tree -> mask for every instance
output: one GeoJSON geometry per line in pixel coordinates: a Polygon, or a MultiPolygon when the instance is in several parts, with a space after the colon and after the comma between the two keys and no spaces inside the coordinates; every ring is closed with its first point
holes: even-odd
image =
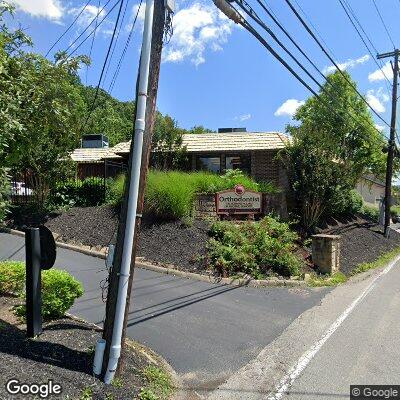
{"type": "MultiPolygon", "coordinates": [[[[50,183],[60,177],[60,173],[70,152],[74,149],[79,141],[81,123],[85,110],[85,105],[78,86],[78,69],[82,63],[89,64],[88,57],[82,56],[69,59],[62,53],[57,55],[53,63],[42,56],[24,51],[24,46],[31,45],[31,40],[20,31],[10,32],[4,23],[1,27],[0,42],[0,118],[1,131],[0,146],[0,165],[20,171],[25,171],[39,203],[43,204],[50,183]]],[[[0,18],[8,11],[12,12],[12,8],[3,4],[0,10],[0,18]]]]}
{"type": "MultiPolygon", "coordinates": [[[[287,126],[287,132],[292,136],[292,140],[287,147],[286,152],[288,173],[295,199],[297,210],[305,228],[311,229],[323,218],[343,214],[350,211],[353,196],[352,192],[361,176],[367,173],[382,177],[385,171],[385,155],[382,150],[385,146],[384,136],[374,126],[373,120],[366,105],[351,86],[339,72],[328,76],[328,81],[323,87],[319,94],[319,98],[313,97],[309,98],[304,105],[299,108],[294,117],[300,124],[287,126]]],[[[345,72],[347,79],[353,83],[349,74],[345,72]]]]}

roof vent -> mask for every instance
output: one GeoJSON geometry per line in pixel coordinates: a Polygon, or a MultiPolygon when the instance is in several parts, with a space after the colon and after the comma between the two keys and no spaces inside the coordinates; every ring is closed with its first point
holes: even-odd
{"type": "Polygon", "coordinates": [[[84,135],[81,140],[81,148],[108,148],[109,146],[109,141],[108,137],[102,134],[87,134],[89,135],[84,135]]]}
{"type": "Polygon", "coordinates": [[[231,133],[246,132],[246,128],[242,127],[244,128],[218,128],[218,133],[231,133]]]}

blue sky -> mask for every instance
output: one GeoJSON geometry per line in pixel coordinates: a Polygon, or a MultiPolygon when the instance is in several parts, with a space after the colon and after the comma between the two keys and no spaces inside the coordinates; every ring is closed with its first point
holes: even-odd
{"type": "MultiPolygon", "coordinates": [[[[195,125],[203,125],[210,128],[244,126],[249,131],[283,131],[296,107],[310,95],[247,31],[233,24],[221,15],[210,0],[204,1],[177,0],[177,7],[173,22],[174,34],[168,44],[164,47],[158,99],[158,110],[174,117],[182,127],[189,128],[195,125]]],[[[390,121],[390,94],[381,73],[348,20],[338,0],[297,0],[333,53],[335,60],[351,74],[370,103],[386,121],[390,121]]],[[[75,17],[87,0],[11,0],[18,6],[13,25],[20,24],[34,40],[34,50],[44,54],[75,17]]],[[[311,39],[291,12],[284,0],[266,0],[288,30],[322,71],[332,65],[311,39]]],[[[119,99],[126,100],[133,98],[141,39],[143,11],[142,7],[132,41],[121,69],[119,77],[112,94],[119,99]]],[[[391,51],[393,47],[375,9],[373,0],[348,0],[361,23],[379,52],[391,51]]],[[[116,8],[97,34],[92,55],[93,63],[87,72],[88,84],[96,86],[111,34],[116,8]]],[[[385,20],[395,44],[399,46],[400,28],[398,21],[400,14],[400,0],[375,0],[385,20]]],[[[113,74],[139,3],[135,0],[128,0],[127,13],[110,68],[109,79],[113,74]]],[[[99,0],[93,0],[75,25],[54,50],[65,49],[95,15],[99,0]]],[[[248,0],[264,20],[292,50],[287,39],[283,37],[266,14],[258,8],[255,0],[248,0]]],[[[79,53],[88,54],[91,40],[88,40],[79,53]]],[[[82,81],[86,82],[86,71],[81,71],[82,81]]],[[[386,74],[391,78],[390,67],[386,66],[386,74]]],[[[376,117],[376,125],[384,125],[376,117]]],[[[105,4],[107,0],[100,0],[100,4],[105,4]]]]}

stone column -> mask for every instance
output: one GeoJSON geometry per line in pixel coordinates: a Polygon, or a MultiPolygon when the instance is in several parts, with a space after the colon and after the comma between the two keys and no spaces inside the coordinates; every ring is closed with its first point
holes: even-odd
{"type": "Polygon", "coordinates": [[[339,271],[340,265],[340,240],[341,236],[339,235],[318,234],[312,236],[312,259],[314,263],[318,268],[320,272],[328,274],[332,274],[339,271]]]}

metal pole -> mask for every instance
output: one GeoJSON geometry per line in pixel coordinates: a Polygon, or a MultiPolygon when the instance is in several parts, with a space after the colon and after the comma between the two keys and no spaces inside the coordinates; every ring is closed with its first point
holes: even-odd
{"type": "Polygon", "coordinates": [[[40,234],[38,228],[28,228],[25,235],[26,257],[26,309],[27,331],[27,337],[33,338],[42,333],[41,297],[41,260],[40,234]]]}
{"type": "Polygon", "coordinates": [[[387,166],[386,171],[385,194],[385,207],[384,230],[385,237],[388,238],[390,233],[390,219],[391,195],[393,171],[393,163],[395,150],[396,146],[395,142],[396,122],[397,100],[398,77],[399,71],[399,51],[397,48],[394,52],[378,55],[378,59],[394,56],[393,75],[392,105],[392,110],[390,132],[390,136],[388,145],[387,166]]]}
{"type": "Polygon", "coordinates": [[[129,189],[129,197],[125,229],[124,242],[118,286],[118,293],[109,358],[106,372],[104,377],[104,381],[107,385],[111,383],[118,365],[121,352],[121,342],[125,311],[133,244],[134,237],[139,187],[142,154],[143,136],[145,128],[145,121],[151,48],[153,18],[154,0],[147,0],[144,27],[143,40],[140,61],[137,108],[132,161],[131,170],[131,177],[129,189]]]}

